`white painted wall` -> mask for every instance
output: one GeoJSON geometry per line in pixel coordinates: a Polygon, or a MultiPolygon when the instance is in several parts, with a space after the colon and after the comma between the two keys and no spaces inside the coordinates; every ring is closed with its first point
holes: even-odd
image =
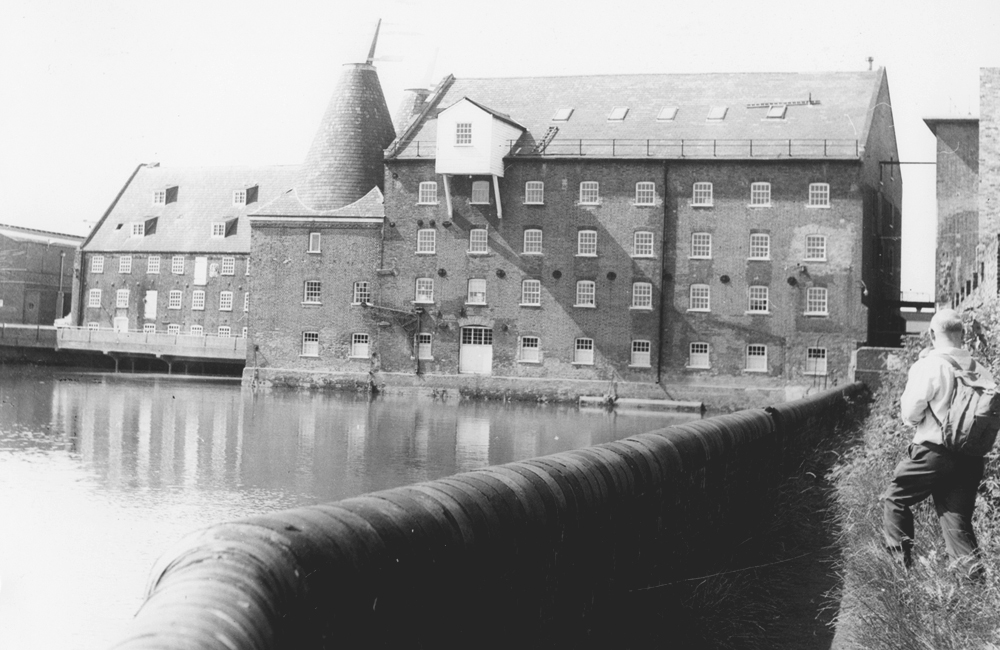
{"type": "Polygon", "coordinates": [[[438,116],[435,171],[439,174],[495,175],[502,177],[504,168],[502,159],[509,149],[508,142],[519,137],[522,130],[496,118],[467,100],[463,99],[442,111],[438,116]],[[457,123],[469,122],[472,126],[472,145],[455,145],[457,123]]]}

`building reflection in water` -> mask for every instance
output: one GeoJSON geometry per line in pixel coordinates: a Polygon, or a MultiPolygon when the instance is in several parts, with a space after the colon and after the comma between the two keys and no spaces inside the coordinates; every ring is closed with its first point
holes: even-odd
{"type": "Polygon", "coordinates": [[[254,490],[280,491],[297,504],[324,501],[612,440],[686,420],[688,416],[631,416],[600,412],[582,412],[574,407],[484,403],[446,403],[389,396],[370,401],[362,396],[283,391],[255,392],[230,383],[69,375],[51,382],[51,393],[34,391],[32,398],[51,402],[34,411],[64,435],[70,449],[95,471],[109,489],[254,490]]]}

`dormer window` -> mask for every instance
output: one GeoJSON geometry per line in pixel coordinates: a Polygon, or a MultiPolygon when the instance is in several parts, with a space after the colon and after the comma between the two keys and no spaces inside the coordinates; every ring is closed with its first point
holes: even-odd
{"type": "Polygon", "coordinates": [[[145,232],[145,222],[140,222],[136,223],[131,223],[131,237],[140,237],[144,236],[145,232]]]}
{"type": "Polygon", "coordinates": [[[771,105],[768,109],[766,115],[766,119],[784,119],[787,109],[787,105],[783,104],[777,105],[771,105]]]}
{"type": "Polygon", "coordinates": [[[468,146],[472,145],[472,123],[468,122],[457,122],[456,127],[455,144],[458,146],[468,146]]]}
{"type": "Polygon", "coordinates": [[[233,192],[233,206],[245,206],[247,202],[247,195],[246,190],[237,190],[233,192]]]}
{"type": "Polygon", "coordinates": [[[571,107],[567,108],[562,108],[558,109],[552,118],[552,121],[556,121],[563,122],[568,121],[574,112],[574,108],[571,107]]]}
{"type": "Polygon", "coordinates": [[[675,121],[678,111],[678,107],[667,106],[662,108],[657,116],[657,121],[675,121]]]}
{"type": "Polygon", "coordinates": [[[624,121],[629,109],[628,107],[614,107],[608,116],[608,121],[624,121]]]}
{"type": "Polygon", "coordinates": [[[220,238],[225,237],[226,231],[226,226],[225,222],[213,222],[212,225],[211,236],[214,238],[220,238]]]}
{"type": "Polygon", "coordinates": [[[166,190],[158,190],[153,192],[152,201],[153,205],[166,205],[166,190]]]}
{"type": "Polygon", "coordinates": [[[712,106],[709,110],[707,117],[708,120],[713,121],[721,121],[725,119],[729,107],[723,106],[712,106]]]}

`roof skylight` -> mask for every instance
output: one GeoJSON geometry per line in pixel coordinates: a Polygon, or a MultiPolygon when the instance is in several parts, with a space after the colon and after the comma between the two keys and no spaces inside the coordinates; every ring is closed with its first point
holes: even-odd
{"type": "Polygon", "coordinates": [[[628,107],[614,107],[608,116],[608,121],[624,121],[629,109],[628,107]]]}
{"type": "Polygon", "coordinates": [[[574,111],[574,108],[570,107],[568,108],[561,108],[557,110],[555,114],[552,118],[552,121],[568,121],[574,111]]]}
{"type": "Polygon", "coordinates": [[[766,119],[784,119],[787,109],[787,105],[783,104],[778,104],[776,105],[771,105],[768,109],[766,116],[766,119]]]}
{"type": "Polygon", "coordinates": [[[715,120],[720,121],[725,119],[729,107],[723,106],[712,106],[709,110],[707,117],[708,120],[715,120]]]}
{"type": "Polygon", "coordinates": [[[678,111],[678,107],[668,106],[664,106],[660,111],[657,117],[657,121],[672,121],[676,118],[678,111]]]}

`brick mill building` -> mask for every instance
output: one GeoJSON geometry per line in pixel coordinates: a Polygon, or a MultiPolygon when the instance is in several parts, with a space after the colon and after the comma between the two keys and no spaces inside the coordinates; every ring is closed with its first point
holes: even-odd
{"type": "Polygon", "coordinates": [[[70,311],[74,257],[83,237],[9,225],[0,223],[0,324],[50,325],[70,311]]]}

